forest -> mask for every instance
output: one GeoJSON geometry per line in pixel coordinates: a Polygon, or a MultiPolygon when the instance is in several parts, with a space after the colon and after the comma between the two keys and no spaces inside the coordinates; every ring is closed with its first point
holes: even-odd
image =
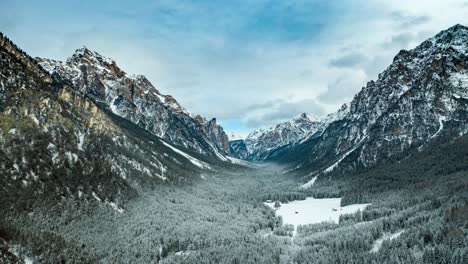
{"type": "Polygon", "coordinates": [[[297,188],[308,178],[284,173],[286,169],[273,164],[251,164],[248,168],[227,169],[205,174],[204,178],[187,185],[162,184],[143,191],[119,209],[93,198],[84,202],[78,197],[62,197],[60,201],[23,210],[2,207],[0,222],[0,237],[10,240],[10,246],[15,245],[21,256],[33,259],[38,263],[407,263],[468,263],[468,140],[466,136],[438,145],[437,149],[428,149],[411,155],[403,161],[353,173],[343,170],[321,175],[310,189],[297,188]],[[285,202],[304,199],[310,196],[318,198],[329,197],[343,197],[342,204],[371,203],[364,211],[341,216],[339,223],[327,222],[299,226],[293,237],[293,227],[285,224],[264,202],[268,200],[285,202]]]}

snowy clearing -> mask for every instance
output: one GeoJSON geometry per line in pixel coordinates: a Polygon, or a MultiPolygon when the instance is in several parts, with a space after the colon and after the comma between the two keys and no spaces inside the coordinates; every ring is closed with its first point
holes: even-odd
{"type": "Polygon", "coordinates": [[[276,211],[276,215],[281,216],[284,224],[290,224],[294,225],[296,230],[299,225],[313,224],[327,221],[338,223],[340,215],[353,213],[359,210],[364,210],[369,204],[356,204],[343,207],[340,206],[341,198],[335,198],[317,199],[310,197],[305,200],[294,201],[286,204],[280,204],[281,206],[277,209],[274,208],[274,202],[266,203],[265,204],[276,211]]]}

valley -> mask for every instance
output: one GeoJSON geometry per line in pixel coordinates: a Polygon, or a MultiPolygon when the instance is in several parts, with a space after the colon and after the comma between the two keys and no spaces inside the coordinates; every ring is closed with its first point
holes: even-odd
{"type": "Polygon", "coordinates": [[[235,136],[231,141],[217,119],[193,114],[179,104],[174,97],[162,93],[143,75],[126,74],[113,60],[85,47],[79,48],[65,61],[30,56],[7,37],[0,33],[0,263],[216,263],[231,264],[260,263],[303,264],[336,263],[340,264],[411,263],[468,264],[468,27],[457,24],[428,39],[411,50],[401,50],[386,69],[335,112],[321,117],[305,113],[266,129],[254,130],[245,139],[235,136]]]}
{"type": "MultiPolygon", "coordinates": [[[[92,199],[84,203],[76,196],[48,208],[36,208],[30,212],[5,214],[1,219],[2,234],[14,234],[11,245],[22,245],[21,256],[47,262],[71,258],[77,262],[124,263],[379,263],[391,263],[388,256],[395,256],[405,263],[434,258],[445,258],[457,251],[464,260],[467,245],[464,231],[468,217],[466,210],[468,180],[462,171],[447,171],[448,175],[442,175],[438,172],[427,172],[424,176],[416,175],[407,182],[390,184],[387,177],[378,178],[362,192],[356,186],[364,186],[358,175],[348,177],[354,184],[343,186],[347,182],[337,175],[333,181],[321,176],[308,189],[300,188],[304,181],[302,177],[285,173],[286,169],[278,165],[249,163],[248,166],[212,171],[191,185],[179,186],[163,184],[142,193],[119,210],[102,201],[92,199]],[[284,219],[277,217],[294,204],[310,201],[310,196],[316,196],[318,210],[308,207],[307,214],[316,216],[297,222],[291,221],[287,214],[284,219]],[[266,201],[280,201],[281,206],[277,211],[266,205],[266,201]],[[340,206],[364,210],[347,210],[336,212],[340,206]],[[424,191],[417,191],[420,187],[429,185],[424,191]],[[358,207],[354,201],[367,204],[358,207]],[[356,262],[349,262],[350,253],[356,262]],[[51,242],[43,245],[44,238],[51,242]],[[302,225],[291,226],[288,222],[302,225]],[[355,200],[356,192],[361,196],[355,200]]],[[[404,168],[410,173],[430,162],[426,154],[394,167],[394,172],[404,168]]],[[[447,156],[447,162],[455,157],[466,159],[466,139],[458,142],[460,151],[447,156]]],[[[437,153],[447,153],[449,146],[437,153]]],[[[381,173],[378,169],[367,173],[381,173]]],[[[455,164],[446,163],[450,168],[455,164]]],[[[432,159],[442,158],[436,155],[432,159]]]]}

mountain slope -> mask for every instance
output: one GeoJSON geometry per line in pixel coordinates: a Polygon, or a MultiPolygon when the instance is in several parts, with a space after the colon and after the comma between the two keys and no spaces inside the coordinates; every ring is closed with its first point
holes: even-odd
{"type": "Polygon", "coordinates": [[[84,47],[79,49],[69,58],[64,62],[47,59],[37,58],[41,66],[56,78],[68,83],[72,87],[103,107],[147,130],[157,136],[170,141],[177,145],[188,148],[205,155],[210,155],[219,159],[225,160],[224,155],[229,154],[228,139],[222,128],[217,124],[215,119],[208,121],[203,117],[193,115],[185,109],[171,96],[162,94],[142,75],[130,76],[120,69],[114,61],[84,47]]]}
{"type": "Polygon", "coordinates": [[[402,158],[398,156],[409,150],[415,151],[424,147],[426,143],[445,133],[461,135],[467,132],[468,128],[467,106],[468,102],[468,29],[460,24],[438,34],[410,51],[402,50],[395,58],[393,62],[379,77],[377,81],[370,81],[354,98],[350,104],[349,112],[341,118],[331,123],[320,136],[311,138],[293,148],[278,152],[270,160],[289,163],[302,171],[329,172],[347,163],[346,167],[370,167],[382,162],[402,158]]]}
{"type": "Polygon", "coordinates": [[[136,195],[138,191],[163,182],[189,182],[206,168],[205,164],[194,156],[183,152],[128,121],[102,108],[79,91],[73,89],[61,80],[51,76],[34,60],[18,48],[9,40],[0,33],[0,187],[0,195],[2,199],[0,210],[9,208],[15,204],[22,204],[14,207],[18,210],[27,210],[34,204],[53,203],[66,198],[96,202],[119,211],[126,200],[136,195]]]}

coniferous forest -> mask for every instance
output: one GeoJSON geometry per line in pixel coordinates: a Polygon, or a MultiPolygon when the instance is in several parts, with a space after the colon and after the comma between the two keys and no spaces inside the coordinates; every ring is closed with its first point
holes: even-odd
{"type": "Polygon", "coordinates": [[[403,162],[350,175],[345,172],[337,172],[331,177],[321,175],[310,190],[297,190],[301,178],[283,174],[278,166],[266,164],[234,172],[224,171],[211,174],[189,186],[159,185],[126,204],[121,213],[90,198],[84,203],[76,197],[49,205],[21,211],[16,208],[2,206],[1,237],[10,239],[10,245],[22,245],[20,254],[34,256],[39,263],[96,263],[336,263],[468,263],[468,178],[466,174],[468,141],[465,136],[456,141],[440,145],[439,149],[409,157],[403,162]],[[299,226],[293,238],[292,229],[282,223],[281,217],[275,217],[274,211],[262,202],[269,200],[285,202],[304,198],[308,196],[323,197],[330,196],[343,197],[342,203],[372,203],[364,211],[341,216],[338,223],[328,222],[299,226]],[[373,249],[380,238],[398,233],[398,238],[383,240],[378,250],[373,249]]]}
{"type": "Polygon", "coordinates": [[[110,263],[217,264],[468,264],[468,27],[460,24],[467,19],[468,6],[465,0],[411,2],[399,1],[178,1],[43,1],[0,1],[0,264],[110,263]],[[101,50],[115,56],[122,64],[100,54],[101,50]],[[96,51],[82,45],[96,46],[96,51]]]}

